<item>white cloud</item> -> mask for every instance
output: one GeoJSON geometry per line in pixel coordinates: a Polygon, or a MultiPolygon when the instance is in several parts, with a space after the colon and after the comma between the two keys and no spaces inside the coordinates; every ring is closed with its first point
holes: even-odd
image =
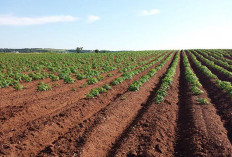
{"type": "Polygon", "coordinates": [[[92,15],[89,15],[88,18],[88,22],[90,23],[100,20],[100,17],[92,15]]]}
{"type": "Polygon", "coordinates": [[[78,18],[69,15],[63,16],[54,16],[36,17],[18,17],[10,15],[0,15],[0,25],[20,26],[33,25],[38,25],[50,23],[65,22],[69,22],[78,20],[78,18]]]}
{"type": "Polygon", "coordinates": [[[148,16],[155,15],[160,13],[160,10],[156,9],[151,9],[153,10],[144,10],[140,12],[140,16],[148,16]]]}

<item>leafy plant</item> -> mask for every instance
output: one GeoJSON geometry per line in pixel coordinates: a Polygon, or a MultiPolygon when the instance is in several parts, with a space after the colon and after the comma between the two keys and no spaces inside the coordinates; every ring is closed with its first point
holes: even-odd
{"type": "Polygon", "coordinates": [[[191,93],[192,91],[193,95],[199,95],[203,93],[205,93],[196,86],[192,86],[191,89],[191,93]]]}
{"type": "Polygon", "coordinates": [[[70,76],[68,76],[64,78],[64,82],[70,84],[74,83],[76,80],[70,76]]]}
{"type": "Polygon", "coordinates": [[[37,86],[37,91],[44,91],[51,90],[52,89],[50,85],[48,84],[46,84],[43,82],[41,80],[37,86]]]}
{"type": "Polygon", "coordinates": [[[101,76],[97,77],[97,80],[100,81],[104,79],[104,76],[101,76]]]}
{"type": "Polygon", "coordinates": [[[95,78],[89,78],[87,81],[87,83],[88,85],[95,84],[99,81],[95,78]]]}
{"type": "Polygon", "coordinates": [[[111,89],[111,86],[107,84],[103,85],[105,86],[102,86],[104,89],[109,90],[111,89]]]}
{"type": "Polygon", "coordinates": [[[198,98],[197,100],[199,104],[209,104],[208,100],[205,98],[198,98]]]}
{"type": "Polygon", "coordinates": [[[58,81],[59,79],[59,77],[53,74],[50,74],[49,77],[52,81],[58,81]]]}
{"type": "Polygon", "coordinates": [[[21,84],[18,83],[16,84],[12,87],[16,90],[21,90],[25,87],[21,84]]]}
{"type": "Polygon", "coordinates": [[[83,88],[87,86],[87,84],[85,83],[81,85],[80,88],[83,88]]]}
{"type": "Polygon", "coordinates": [[[77,89],[76,88],[72,88],[72,91],[76,91],[77,89]]]}
{"type": "Polygon", "coordinates": [[[99,96],[100,93],[99,93],[98,89],[91,89],[90,93],[89,93],[85,96],[88,98],[93,98],[97,96],[99,96]]]}

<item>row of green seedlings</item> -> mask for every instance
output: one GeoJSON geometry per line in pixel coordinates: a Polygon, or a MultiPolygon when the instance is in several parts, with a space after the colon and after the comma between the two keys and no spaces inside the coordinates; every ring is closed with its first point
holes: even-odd
{"type": "Polygon", "coordinates": [[[171,59],[172,55],[171,53],[169,56],[165,58],[166,59],[162,61],[158,66],[153,69],[150,70],[146,75],[142,76],[139,80],[135,81],[129,86],[128,90],[131,91],[138,91],[143,84],[149,80],[151,80],[149,79],[157,73],[157,71],[158,71],[171,59]]]}
{"type": "MultiPolygon", "coordinates": [[[[202,94],[204,92],[199,88],[203,86],[202,85],[199,81],[198,77],[196,75],[191,69],[191,67],[188,59],[184,51],[183,53],[183,61],[185,69],[185,77],[189,84],[190,84],[191,88],[191,93],[194,95],[198,96],[202,94]]],[[[199,104],[207,104],[209,103],[207,99],[206,98],[198,97],[197,100],[199,104]]]]}
{"type": "MultiPolygon", "coordinates": [[[[134,69],[139,66],[144,65],[150,62],[156,58],[157,58],[157,56],[155,57],[149,59],[149,60],[141,62],[136,65],[133,65],[128,67],[122,68],[123,69],[119,70],[120,74],[121,72],[125,72],[122,74],[122,78],[123,76],[126,77],[130,77],[128,76],[132,77],[133,72],[126,72],[133,69],[134,69]]],[[[95,84],[99,82],[98,81],[105,79],[104,78],[102,75],[101,77],[95,78],[90,78],[87,80],[87,84],[85,83],[80,86],[80,88],[82,88],[86,86],[87,85],[95,84]]],[[[119,82],[123,80],[120,78],[118,78],[114,80],[111,84],[113,85],[117,85],[118,83],[119,82]]],[[[110,73],[106,75],[108,76],[106,77],[110,77],[113,75],[110,73]]],[[[164,52],[163,56],[165,54],[164,52]]]]}
{"type": "Polygon", "coordinates": [[[230,78],[232,78],[232,72],[229,71],[220,66],[216,65],[214,62],[207,59],[198,53],[193,51],[191,51],[205,63],[210,67],[216,70],[221,73],[222,73],[230,78]]]}
{"type": "MultiPolygon", "coordinates": [[[[152,61],[152,60],[156,59],[158,54],[156,54],[156,56],[149,59],[145,61],[138,63],[134,65],[129,65],[119,70],[118,72],[121,73],[129,71],[139,66],[141,66],[147,64],[147,63],[152,61]]],[[[164,53],[158,56],[158,57],[162,55],[164,55],[168,52],[162,52],[164,53]]],[[[160,53],[162,53],[161,51],[160,53]]]]}
{"type": "Polygon", "coordinates": [[[170,68],[167,71],[163,79],[162,80],[161,86],[157,92],[154,100],[156,104],[160,104],[164,99],[166,95],[167,97],[167,93],[168,89],[170,89],[171,86],[175,75],[176,73],[176,68],[178,64],[179,60],[180,52],[178,51],[175,56],[170,68]]]}
{"type": "MultiPolygon", "coordinates": [[[[87,85],[88,84],[89,85],[98,83],[98,81],[100,81],[104,79],[104,77],[103,76],[99,76],[97,73],[92,75],[97,77],[92,77],[81,74],[77,74],[76,77],[77,80],[81,80],[87,78],[88,78],[87,80],[87,84],[84,84],[83,83],[82,87],[87,85]]],[[[66,75],[61,73],[60,75],[59,73],[60,78],[63,78],[65,83],[74,83],[76,80],[69,75],[66,75]]],[[[59,79],[59,77],[54,75],[50,77],[52,80],[57,81],[55,80],[59,79]],[[56,79],[53,79],[54,78],[56,79]]],[[[113,76],[110,74],[111,73],[107,74],[107,77],[113,76]]],[[[142,62],[142,64],[146,64],[148,62],[142,62]]],[[[153,57],[152,59],[154,59],[153,57]]],[[[114,68],[113,70],[115,70],[114,68]]]]}
{"type": "Polygon", "coordinates": [[[122,75],[122,76],[117,78],[113,81],[110,83],[113,87],[114,86],[119,85],[117,84],[124,82],[122,81],[128,80],[132,78],[136,75],[149,68],[154,65],[154,64],[158,62],[164,58],[164,55],[161,56],[155,60],[151,62],[150,63],[143,66],[139,68],[129,72],[127,72],[123,74],[122,75]]]}
{"type": "Polygon", "coordinates": [[[232,55],[229,54],[229,49],[228,51],[224,50],[225,51],[219,50],[214,50],[213,53],[213,55],[223,60],[224,61],[228,62],[228,63],[232,64],[232,60],[225,58],[225,56],[229,58],[231,58],[232,56],[232,55]]]}
{"type": "MultiPolygon", "coordinates": [[[[57,81],[61,79],[64,79],[64,82],[67,83],[73,83],[77,80],[75,79],[81,80],[79,79],[89,78],[93,76],[96,76],[101,78],[101,76],[99,76],[100,72],[93,70],[90,68],[85,69],[85,74],[80,74],[76,69],[77,67],[73,66],[75,67],[66,67],[61,70],[59,75],[58,76],[53,73],[48,73],[43,70],[39,69],[33,69],[36,70],[35,72],[27,74],[18,72],[17,71],[13,72],[13,70],[9,70],[8,68],[8,73],[6,74],[0,72],[0,88],[2,88],[12,86],[17,90],[19,90],[23,89],[23,85],[20,84],[20,82],[29,82],[34,80],[38,80],[42,79],[49,78],[53,81],[57,81]],[[69,74],[74,73],[76,77],[76,79],[72,78],[69,74]]],[[[109,66],[103,69],[104,72],[109,71],[115,70],[115,67],[109,67],[109,66]]],[[[126,65],[130,64],[127,61],[126,65]]]]}
{"type": "Polygon", "coordinates": [[[146,65],[143,66],[139,68],[129,72],[127,72],[123,74],[110,83],[110,85],[107,84],[103,86],[104,87],[100,87],[95,89],[91,89],[91,90],[86,96],[86,98],[93,98],[98,96],[102,93],[107,92],[104,89],[105,86],[109,89],[111,89],[111,86],[115,86],[124,81],[132,78],[136,75],[140,73],[153,65],[157,62],[158,62],[164,58],[164,56],[160,56],[160,57],[146,65]]]}
{"type": "MultiPolygon", "coordinates": [[[[43,79],[48,77],[53,81],[57,81],[61,78],[64,79],[64,83],[71,84],[75,82],[76,80],[69,75],[63,74],[65,73],[60,73],[59,76],[58,76],[54,74],[49,74],[45,73],[43,74],[37,74],[39,75],[33,74],[29,74],[29,76],[25,74],[23,74],[23,76],[24,80],[28,80],[25,82],[30,82],[34,77],[34,80],[43,79]]],[[[91,77],[87,79],[87,84],[82,84],[80,88],[82,88],[86,86],[87,85],[95,84],[104,79],[104,77],[103,76],[99,76],[95,78],[93,77],[91,77]]],[[[12,84],[14,89],[17,90],[21,90],[26,87],[19,83],[19,80],[15,80],[12,84]]],[[[40,87],[36,90],[39,91],[51,90],[51,88],[47,88],[45,87],[41,88],[39,82],[38,86],[40,87]]],[[[140,62],[139,65],[141,65],[145,64],[151,60],[154,60],[155,56],[154,58],[151,58],[147,61],[140,62]]],[[[107,74],[107,77],[113,76],[109,74],[111,73],[107,74]]],[[[79,74],[77,77],[77,79],[82,79],[84,78],[79,78],[79,74]]],[[[125,71],[129,69],[127,69],[122,70],[125,71]]],[[[45,86],[47,85],[43,85],[41,86],[45,86]]],[[[7,81],[8,80],[4,81],[7,82],[7,81]]]]}
{"type": "MultiPolygon", "coordinates": [[[[90,69],[86,69],[85,68],[84,73],[81,73],[75,72],[75,75],[77,80],[88,79],[89,79],[89,81],[87,80],[87,84],[83,84],[82,87],[90,84],[94,84],[98,82],[99,80],[103,80],[104,79],[102,75],[101,77],[100,74],[111,71],[116,70],[116,68],[114,67],[108,67],[102,71],[98,71],[94,70],[96,71],[90,69]]],[[[74,83],[76,80],[69,75],[68,75],[66,71],[65,73],[61,73],[60,72],[59,77],[65,80],[63,81],[66,83],[74,83]]],[[[134,66],[129,66],[135,62],[129,62],[131,63],[127,63],[124,65],[130,68],[121,68],[125,70],[121,70],[123,71],[126,71],[131,69],[132,68],[134,68],[134,66]]],[[[107,74],[107,77],[113,76],[110,74],[111,73],[107,74]]],[[[144,61],[146,62],[140,62],[141,64],[145,64],[148,62],[144,61]]],[[[154,57],[155,58],[150,58],[152,59],[156,58],[154,57]]]]}
{"type": "Polygon", "coordinates": [[[204,50],[205,53],[206,51],[209,55],[221,60],[222,61],[223,61],[229,64],[230,65],[232,65],[232,60],[228,59],[224,57],[225,53],[226,52],[223,53],[222,51],[220,54],[220,51],[213,50],[215,51],[204,50]]]}
{"type": "Polygon", "coordinates": [[[228,69],[232,70],[232,66],[228,64],[228,63],[223,61],[219,59],[217,59],[212,56],[211,57],[211,53],[210,55],[206,52],[200,51],[196,51],[205,57],[206,58],[212,60],[212,61],[220,66],[223,66],[227,68],[228,69]]]}
{"type": "Polygon", "coordinates": [[[202,65],[202,63],[201,62],[197,60],[196,56],[192,53],[189,53],[191,57],[191,58],[196,66],[200,69],[201,73],[202,71],[204,75],[205,74],[208,78],[212,79],[219,88],[228,93],[228,94],[232,99],[232,86],[231,82],[226,81],[222,81],[218,79],[218,77],[209,70],[206,66],[202,65]]]}

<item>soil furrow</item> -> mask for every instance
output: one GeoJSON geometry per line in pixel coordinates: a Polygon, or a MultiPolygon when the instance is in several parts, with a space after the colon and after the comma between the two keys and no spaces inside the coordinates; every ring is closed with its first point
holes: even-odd
{"type": "MultiPolygon", "coordinates": [[[[131,80],[125,81],[118,86],[114,88],[110,91],[108,93],[104,94],[97,99],[87,100],[84,99],[77,103],[67,106],[62,110],[53,113],[30,122],[25,125],[27,126],[21,126],[19,130],[15,129],[11,129],[11,130],[6,137],[3,137],[2,144],[7,144],[11,146],[5,149],[6,153],[10,151],[14,153],[24,155],[25,152],[34,154],[44,147],[44,145],[48,145],[58,137],[87,118],[88,118],[93,114],[108,104],[116,97],[121,94],[125,92],[130,84],[149,71],[151,69],[148,69],[136,76],[131,80]],[[20,144],[17,143],[20,141],[20,144]]],[[[156,64],[152,67],[154,67],[158,64],[156,64]]],[[[2,134],[6,134],[3,131],[2,134]]]]}
{"type": "MultiPolygon", "coordinates": [[[[56,82],[59,86],[58,87],[54,87],[52,91],[42,92],[36,92],[38,82],[42,80],[39,80],[38,80],[26,83],[22,83],[23,85],[27,87],[27,88],[21,91],[16,91],[12,88],[11,87],[7,88],[4,88],[0,89],[0,91],[4,94],[0,95],[0,107],[7,105],[14,104],[16,104],[14,102],[16,99],[18,104],[20,100],[20,97],[24,102],[27,100],[31,101],[34,100],[43,99],[46,97],[52,96],[55,92],[60,92],[62,91],[64,93],[68,91],[73,87],[77,88],[78,87],[84,83],[86,83],[86,79],[81,80],[77,80],[74,84],[65,84],[63,80],[55,81],[53,82],[48,78],[43,80],[45,83],[56,84],[56,82]],[[32,97],[35,95],[36,95],[36,97],[32,97]],[[10,100],[9,102],[6,100],[10,100]],[[66,90],[66,91],[63,90],[67,89],[66,90]]],[[[108,72],[106,72],[102,74],[101,75],[105,77],[109,73],[113,74],[117,74],[117,73],[119,69],[108,72]]],[[[140,62],[144,61],[153,57],[159,56],[159,54],[157,54],[141,60],[140,61],[140,62]]]]}
{"type": "Polygon", "coordinates": [[[217,75],[218,78],[223,81],[227,81],[232,82],[232,78],[230,78],[230,77],[215,69],[209,66],[205,63],[203,63],[205,62],[201,60],[203,59],[201,59],[197,56],[195,55],[197,58],[202,64],[203,65],[207,67],[210,71],[216,75],[217,75]]]}
{"type": "MultiPolygon", "coordinates": [[[[197,101],[197,96],[193,96],[190,90],[190,86],[187,81],[185,77],[185,69],[182,61],[181,63],[181,71],[182,71],[180,79],[179,101],[178,106],[179,104],[178,126],[177,139],[175,150],[175,156],[219,156],[229,156],[231,153],[231,145],[227,137],[226,130],[223,126],[220,117],[216,114],[216,110],[213,105],[210,103],[206,105],[200,105],[197,101]]],[[[210,101],[208,97],[207,92],[202,88],[200,89],[205,92],[200,96],[206,98],[210,101]]]]}
{"type": "MultiPolygon", "coordinates": [[[[124,131],[118,138],[114,145],[108,153],[107,156],[171,156],[174,152],[175,137],[176,123],[178,108],[177,104],[178,100],[178,81],[180,73],[179,64],[178,65],[176,74],[172,85],[168,92],[168,96],[165,99],[161,104],[155,104],[153,101],[156,91],[159,87],[152,92],[155,92],[151,95],[151,99],[145,104],[145,106],[140,113],[128,127],[124,131]]],[[[160,79],[159,86],[161,83],[160,79]]]]}
{"type": "MultiPolygon", "coordinates": [[[[43,99],[38,99],[35,101],[31,101],[27,102],[27,101],[20,105],[11,105],[1,109],[0,116],[0,121],[3,126],[4,122],[8,120],[13,121],[17,120],[19,122],[16,124],[20,125],[20,122],[26,122],[21,120],[22,119],[28,119],[32,120],[38,118],[38,116],[40,116],[45,115],[60,109],[69,104],[76,102],[82,98],[84,98],[87,93],[93,88],[95,88],[106,83],[109,83],[122,74],[116,73],[113,77],[111,77],[99,82],[99,83],[94,85],[90,85],[82,89],[78,88],[80,90],[76,92],[75,92],[71,90],[71,86],[70,88],[66,88],[70,90],[66,92],[60,92],[56,90],[50,91],[51,93],[54,92],[58,92],[59,93],[48,97],[46,97],[43,99]],[[42,115],[40,114],[43,113],[42,115]]],[[[136,69],[139,68],[138,66],[136,69]]]]}
{"type": "MultiPolygon", "coordinates": [[[[206,56],[205,54],[200,51],[197,51],[197,52],[207,59],[213,62],[215,63],[213,64],[220,66],[225,69],[231,72],[232,72],[232,65],[229,67],[228,67],[224,65],[219,62],[215,61],[211,58],[206,56]]],[[[213,57],[217,59],[217,58],[213,56],[213,57]]],[[[208,55],[210,55],[209,53],[208,55]]],[[[219,58],[219,60],[220,60],[220,59],[219,58]]]]}
{"type": "MultiPolygon", "coordinates": [[[[73,154],[84,156],[106,156],[107,152],[112,146],[112,144],[115,140],[123,131],[126,127],[133,119],[141,108],[144,107],[140,105],[145,103],[149,98],[152,91],[152,87],[156,86],[159,81],[159,77],[163,75],[169,65],[167,63],[164,68],[157,73],[153,79],[144,84],[138,92],[127,92],[117,99],[104,109],[89,119],[88,124],[83,124],[84,128],[76,128],[59,139],[53,143],[49,150],[54,150],[54,152],[50,152],[46,151],[46,147],[39,155],[49,153],[46,155],[57,155],[61,152],[65,152],[66,155],[75,155],[73,154]],[[66,150],[62,150],[67,146],[73,149],[66,150]],[[73,137],[78,137],[74,141],[73,137]]],[[[169,63],[172,61],[170,59],[169,63]]]]}
{"type": "Polygon", "coordinates": [[[189,57],[190,59],[190,63],[194,71],[195,72],[207,93],[209,98],[210,98],[212,103],[217,110],[217,114],[220,116],[225,128],[226,128],[227,132],[227,135],[230,141],[231,144],[232,140],[232,101],[228,94],[217,87],[213,80],[209,78],[200,71],[196,66],[191,59],[191,57],[189,57]]]}

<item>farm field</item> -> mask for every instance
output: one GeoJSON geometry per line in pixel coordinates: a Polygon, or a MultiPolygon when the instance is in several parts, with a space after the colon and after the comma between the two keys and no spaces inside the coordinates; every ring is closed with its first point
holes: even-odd
{"type": "Polygon", "coordinates": [[[18,54],[0,53],[0,156],[121,156],[232,156],[232,49],[192,49],[190,50],[173,50],[137,51],[105,53],[67,54],[56,53],[26,54],[18,54]]]}

